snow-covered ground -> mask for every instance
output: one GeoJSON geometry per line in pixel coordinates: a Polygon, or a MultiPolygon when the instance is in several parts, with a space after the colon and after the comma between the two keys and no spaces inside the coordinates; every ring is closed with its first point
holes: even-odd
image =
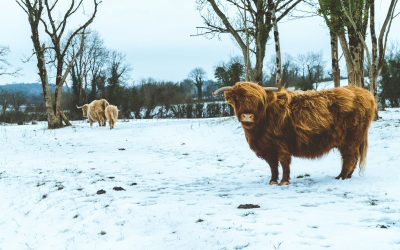
{"type": "Polygon", "coordinates": [[[381,113],[382,119],[374,123],[370,131],[370,143],[366,170],[363,176],[355,174],[351,180],[341,181],[333,179],[340,171],[341,160],[336,150],[319,160],[293,159],[291,185],[283,187],[267,185],[270,176],[269,167],[249,149],[239,124],[234,118],[194,120],[139,120],[116,124],[116,130],[90,126],[86,123],[76,121],[72,127],[48,131],[45,124],[18,126],[0,126],[0,249],[321,249],[400,249],[400,110],[392,109],[381,113]],[[260,205],[253,209],[237,209],[240,204],[260,205]]]}

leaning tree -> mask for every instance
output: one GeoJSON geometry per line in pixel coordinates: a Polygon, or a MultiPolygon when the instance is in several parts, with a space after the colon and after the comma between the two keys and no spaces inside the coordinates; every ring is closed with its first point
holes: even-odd
{"type": "Polygon", "coordinates": [[[93,0],[93,10],[88,18],[83,23],[76,27],[69,33],[67,33],[67,26],[78,11],[84,9],[83,0],[70,0],[68,3],[57,0],[15,0],[25,13],[26,13],[31,31],[31,38],[34,49],[34,54],[37,60],[38,73],[41,81],[48,122],[48,128],[52,129],[63,127],[64,125],[71,125],[63,111],[61,105],[63,86],[74,64],[76,59],[83,50],[84,46],[83,41],[80,45],[80,47],[74,56],[66,63],[67,53],[75,37],[85,35],[85,31],[93,21],[97,13],[98,5],[102,2],[99,0],[93,0]],[[55,76],[55,86],[54,99],[51,93],[50,83],[50,66],[54,66],[55,76]],[[41,35],[47,36],[50,40],[47,44],[41,35]]]}

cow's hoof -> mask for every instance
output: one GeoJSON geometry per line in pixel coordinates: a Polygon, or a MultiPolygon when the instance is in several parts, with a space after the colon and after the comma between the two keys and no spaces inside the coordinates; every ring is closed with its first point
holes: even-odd
{"type": "Polygon", "coordinates": [[[274,180],[270,180],[269,185],[277,185],[278,183],[278,182],[274,180]]]}
{"type": "Polygon", "coordinates": [[[278,184],[281,186],[284,186],[289,185],[289,181],[282,181],[278,184]]]}

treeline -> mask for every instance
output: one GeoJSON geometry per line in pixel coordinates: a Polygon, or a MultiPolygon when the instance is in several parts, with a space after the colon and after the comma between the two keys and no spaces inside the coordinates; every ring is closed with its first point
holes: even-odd
{"type": "MultiPolygon", "coordinates": [[[[105,98],[111,103],[118,106],[120,113],[120,118],[125,119],[176,118],[197,118],[216,117],[233,115],[233,110],[222,101],[222,96],[214,97],[211,93],[221,86],[231,85],[236,82],[245,80],[245,66],[239,57],[233,58],[216,66],[214,72],[214,80],[210,80],[203,69],[197,67],[188,73],[188,78],[178,82],[158,81],[154,79],[145,79],[136,84],[129,84],[130,67],[122,54],[114,51],[107,51],[103,46],[102,53],[107,56],[95,73],[80,73],[81,68],[75,66],[68,82],[69,87],[64,90],[62,107],[69,118],[73,120],[82,119],[81,111],[77,109],[75,105],[81,105],[96,99],[105,98]]],[[[314,53],[310,52],[294,57],[287,54],[284,58],[282,75],[286,88],[306,90],[318,88],[318,83],[332,79],[330,74],[326,69],[321,53],[314,53]]],[[[35,120],[46,120],[46,115],[42,96],[27,96],[23,93],[0,91],[0,105],[1,109],[0,122],[14,123],[35,120]]],[[[380,83],[380,102],[386,107],[398,107],[400,102],[400,50],[392,49],[385,60],[380,83]]],[[[275,81],[274,66],[264,75],[264,82],[273,86],[275,81]]],[[[85,68],[90,68],[88,62],[85,68]]]]}

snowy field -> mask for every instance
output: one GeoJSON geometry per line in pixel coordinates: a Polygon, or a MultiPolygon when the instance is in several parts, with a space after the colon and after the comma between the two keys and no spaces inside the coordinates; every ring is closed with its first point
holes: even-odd
{"type": "Polygon", "coordinates": [[[363,176],[355,174],[351,180],[339,181],[333,178],[340,173],[341,161],[338,152],[334,151],[319,160],[294,159],[292,163],[291,185],[282,187],[267,185],[270,177],[269,167],[249,149],[239,123],[233,118],[194,120],[141,120],[117,123],[115,130],[97,127],[90,128],[88,123],[77,122],[71,127],[49,131],[45,124],[18,126],[0,126],[0,249],[325,249],[400,249],[400,110],[391,109],[381,113],[382,119],[374,123],[371,129],[366,170],[363,176]],[[240,204],[254,204],[260,208],[239,209],[240,204]]]}

